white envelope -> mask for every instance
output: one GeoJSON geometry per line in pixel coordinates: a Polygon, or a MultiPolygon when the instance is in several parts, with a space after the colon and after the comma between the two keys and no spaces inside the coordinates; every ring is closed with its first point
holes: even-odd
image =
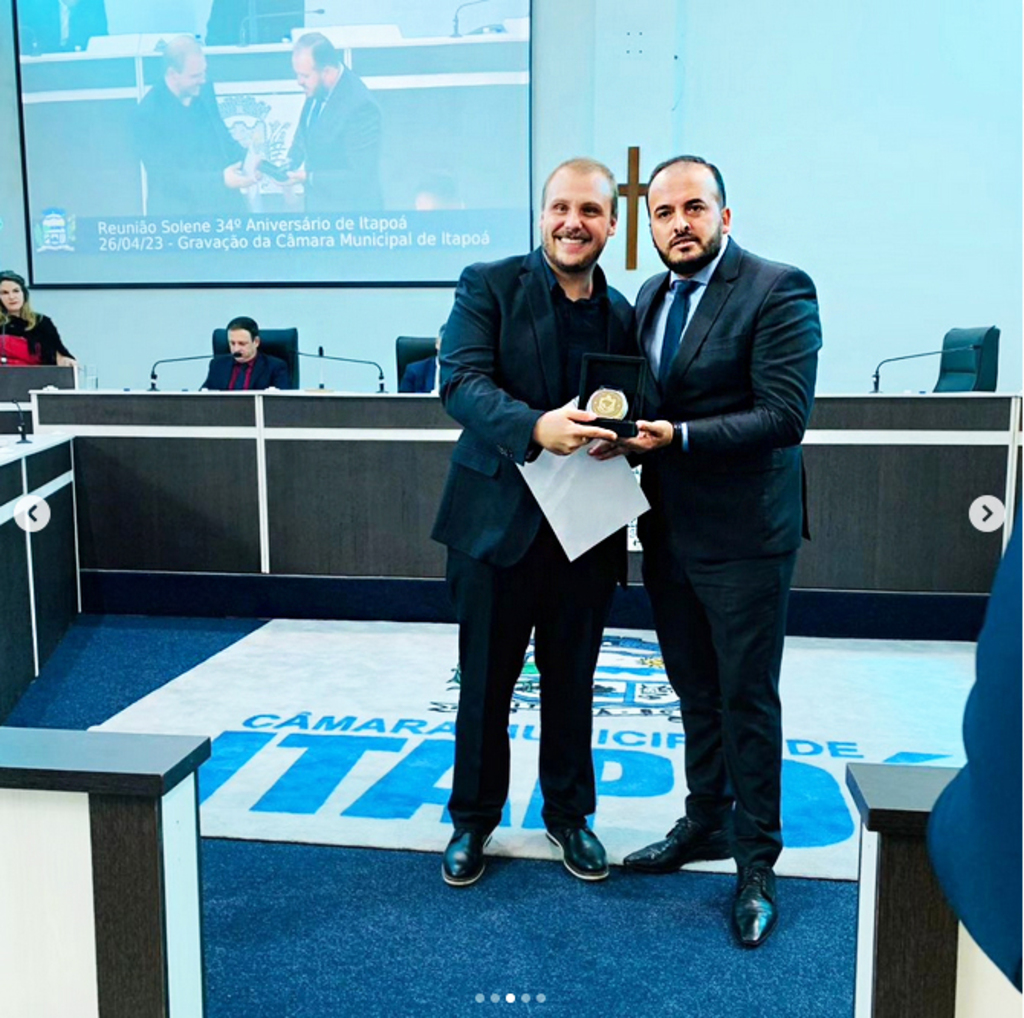
{"type": "Polygon", "coordinates": [[[559,456],[544,450],[536,460],[518,467],[570,561],[575,559],[650,508],[633,471],[625,457],[601,461],[589,455],[585,445],[569,456],[559,456]]]}

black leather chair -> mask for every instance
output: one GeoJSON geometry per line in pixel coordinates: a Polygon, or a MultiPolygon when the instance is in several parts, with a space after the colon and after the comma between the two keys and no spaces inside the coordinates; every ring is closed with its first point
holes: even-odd
{"type": "Polygon", "coordinates": [[[950,329],[944,337],[937,381],[933,392],[944,392],[995,391],[997,385],[999,342],[1000,331],[996,326],[964,329],[950,329]]]}
{"type": "Polygon", "coordinates": [[[436,337],[422,337],[398,336],[396,342],[397,379],[399,390],[405,371],[411,363],[431,357],[435,354],[436,337]]]}
{"type": "MultiPolygon", "coordinates": [[[[298,333],[295,327],[285,329],[268,329],[260,331],[260,349],[267,354],[284,360],[287,366],[291,388],[299,389],[298,333]]],[[[230,353],[226,328],[214,329],[212,339],[214,356],[230,353]]]]}

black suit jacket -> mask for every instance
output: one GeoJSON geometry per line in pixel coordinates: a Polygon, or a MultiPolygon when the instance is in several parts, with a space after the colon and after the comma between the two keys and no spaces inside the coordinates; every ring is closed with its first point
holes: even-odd
{"type": "MultiPolygon", "coordinates": [[[[265,389],[273,386],[279,389],[291,389],[286,361],[258,351],[254,365],[251,378],[250,391],[265,389]]],[[[211,390],[228,391],[232,371],[236,362],[230,354],[215,356],[211,361],[207,377],[202,387],[211,390]]]]}
{"type": "MultiPolygon", "coordinates": [[[[798,549],[804,529],[802,458],[799,446],[811,412],[821,334],[815,287],[803,271],[754,256],[730,241],[682,338],[663,390],[654,381],[651,418],[688,422],[690,451],[684,453],[677,443],[643,458],[642,485],[655,510],[639,518],[639,534],[646,551],[693,559],[740,559],[782,554],[798,549]]],[[[648,279],[639,292],[636,311],[638,333],[642,342],[670,283],[667,272],[648,279]]]]}
{"type": "MultiPolygon", "coordinates": [[[[468,267],[461,275],[441,349],[440,395],[447,412],[465,428],[453,452],[450,470],[432,537],[472,557],[500,567],[508,567],[523,557],[536,535],[543,515],[515,464],[523,464],[531,450],[533,427],[544,412],[561,406],[562,370],[555,311],[541,252],[539,248],[528,255],[468,267]]],[[[631,307],[622,295],[610,288],[606,352],[617,354],[634,353],[631,307]]],[[[622,557],[625,561],[625,537],[623,532],[622,557]]]]}
{"type": "Polygon", "coordinates": [[[383,207],[379,170],[381,135],[380,111],[370,92],[356,74],[346,69],[311,126],[308,122],[315,99],[307,99],[303,106],[289,156],[290,165],[295,168],[305,165],[307,176],[305,186],[305,211],[375,211],[383,207]]]}
{"type": "Polygon", "coordinates": [[[186,108],[161,79],[146,94],[135,112],[135,135],[137,155],[145,166],[147,177],[147,212],[150,216],[228,213],[241,214],[249,207],[240,192],[225,185],[223,175],[226,168],[245,159],[246,150],[232,135],[221,117],[213,84],[204,84],[199,94],[186,108]]]}

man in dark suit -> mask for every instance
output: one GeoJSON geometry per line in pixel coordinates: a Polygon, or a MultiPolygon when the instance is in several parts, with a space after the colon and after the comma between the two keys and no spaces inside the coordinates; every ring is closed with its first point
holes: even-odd
{"type": "Polygon", "coordinates": [[[306,96],[289,154],[290,165],[294,168],[288,175],[291,183],[302,183],[305,193],[305,210],[318,212],[349,211],[368,212],[383,208],[379,171],[381,132],[380,111],[369,91],[358,76],[344,66],[334,45],[321,33],[304,34],[295,44],[292,60],[297,79],[306,96]]]}
{"type": "Polygon", "coordinates": [[[441,324],[435,344],[435,354],[408,364],[399,383],[399,391],[411,393],[437,393],[439,385],[439,370],[437,353],[440,349],[445,330],[445,325],[441,324]]]}
{"type": "Polygon", "coordinates": [[[438,364],[436,354],[410,363],[404,372],[399,388],[399,392],[427,394],[437,391],[435,382],[438,372],[438,364]]]}
{"type": "Polygon", "coordinates": [[[638,296],[636,318],[639,338],[657,383],[655,420],[642,424],[640,437],[625,444],[644,452],[642,483],[653,510],[639,519],[645,577],[667,674],[680,698],[688,789],[686,813],[664,840],[627,856],[623,865],[640,872],[671,872],[691,861],[735,857],[740,875],[732,914],[741,944],[757,947],[773,931],[777,919],[774,865],[782,846],[780,823],[781,715],[778,688],[788,594],[798,548],[805,530],[800,443],[811,411],[821,333],[814,285],[803,271],[756,257],[729,240],[731,217],[720,172],[700,158],[684,156],[659,165],[651,176],[647,198],[653,240],[668,270],[645,282],[638,296]]]}
{"type": "Polygon", "coordinates": [[[614,440],[614,433],[588,424],[595,416],[568,405],[579,392],[582,355],[588,351],[621,354],[632,350],[630,304],[607,284],[596,263],[616,224],[617,188],[609,169],[590,160],[573,160],[557,168],[544,186],[540,221],[542,247],[528,255],[468,267],[461,276],[441,349],[441,398],[449,414],[465,428],[456,446],[432,537],[448,546],[447,580],[458,618],[461,685],[456,725],[454,774],[449,809],[455,830],[443,857],[443,878],[454,887],[474,883],[484,871],[483,846],[502,817],[509,781],[508,709],[533,629],[541,690],[540,785],[544,801],[542,813],[550,840],[560,848],[566,868],[582,880],[601,880],[609,873],[604,848],[585,822],[596,806],[591,744],[593,674],[616,578],[625,575],[625,531],[618,532],[570,563],[518,469],[545,449],[559,456],[573,453],[592,439],[614,440]]]}
{"type": "Polygon", "coordinates": [[[230,354],[217,356],[211,360],[207,378],[202,387],[209,390],[230,391],[238,390],[287,389],[291,388],[287,365],[284,360],[264,353],[259,350],[260,341],[258,324],[250,317],[237,317],[228,324],[227,331],[230,354]]]}
{"type": "Polygon", "coordinates": [[[207,62],[201,46],[190,36],[178,36],[168,43],[163,53],[164,77],[153,85],[137,107],[135,125],[137,151],[147,173],[147,214],[166,216],[241,213],[249,207],[240,190],[255,183],[242,169],[246,151],[233,137],[221,117],[213,86],[206,81],[207,62]]]}

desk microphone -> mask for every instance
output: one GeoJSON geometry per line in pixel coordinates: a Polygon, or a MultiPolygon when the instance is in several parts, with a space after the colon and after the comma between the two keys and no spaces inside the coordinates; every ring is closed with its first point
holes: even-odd
{"type": "MultiPolygon", "coordinates": [[[[325,356],[323,346],[319,346],[317,354],[306,353],[299,351],[297,356],[302,357],[316,358],[322,361],[331,361],[347,363],[368,365],[376,368],[378,372],[378,380],[379,384],[378,393],[385,393],[385,376],[382,368],[378,363],[371,360],[356,359],[332,356],[325,356]]],[[[319,388],[324,389],[321,373],[321,380],[319,388]]]]}
{"type": "Polygon", "coordinates": [[[159,360],[152,365],[150,376],[151,383],[148,391],[158,391],[156,386],[157,376],[156,370],[157,366],[163,364],[203,360],[208,362],[211,358],[210,354],[203,354],[205,355],[165,359],[159,360]]]}
{"type": "Polygon", "coordinates": [[[880,380],[880,368],[885,364],[894,362],[931,356],[940,355],[946,352],[952,352],[962,350],[967,350],[980,351],[982,348],[980,344],[965,344],[964,346],[960,346],[953,348],[949,351],[940,350],[927,352],[884,359],[877,365],[873,377],[873,386],[872,393],[876,394],[880,392],[879,386],[880,380]]]}
{"type": "Polygon", "coordinates": [[[26,437],[26,426],[24,413],[18,401],[12,399],[8,400],[14,405],[18,413],[19,420],[18,425],[18,433],[20,437],[17,444],[31,444],[31,440],[26,437]]]}
{"type": "Polygon", "coordinates": [[[485,2],[485,0],[468,0],[455,8],[453,20],[453,29],[452,38],[459,38],[463,36],[460,30],[460,12],[466,7],[476,5],[485,2]]]}

